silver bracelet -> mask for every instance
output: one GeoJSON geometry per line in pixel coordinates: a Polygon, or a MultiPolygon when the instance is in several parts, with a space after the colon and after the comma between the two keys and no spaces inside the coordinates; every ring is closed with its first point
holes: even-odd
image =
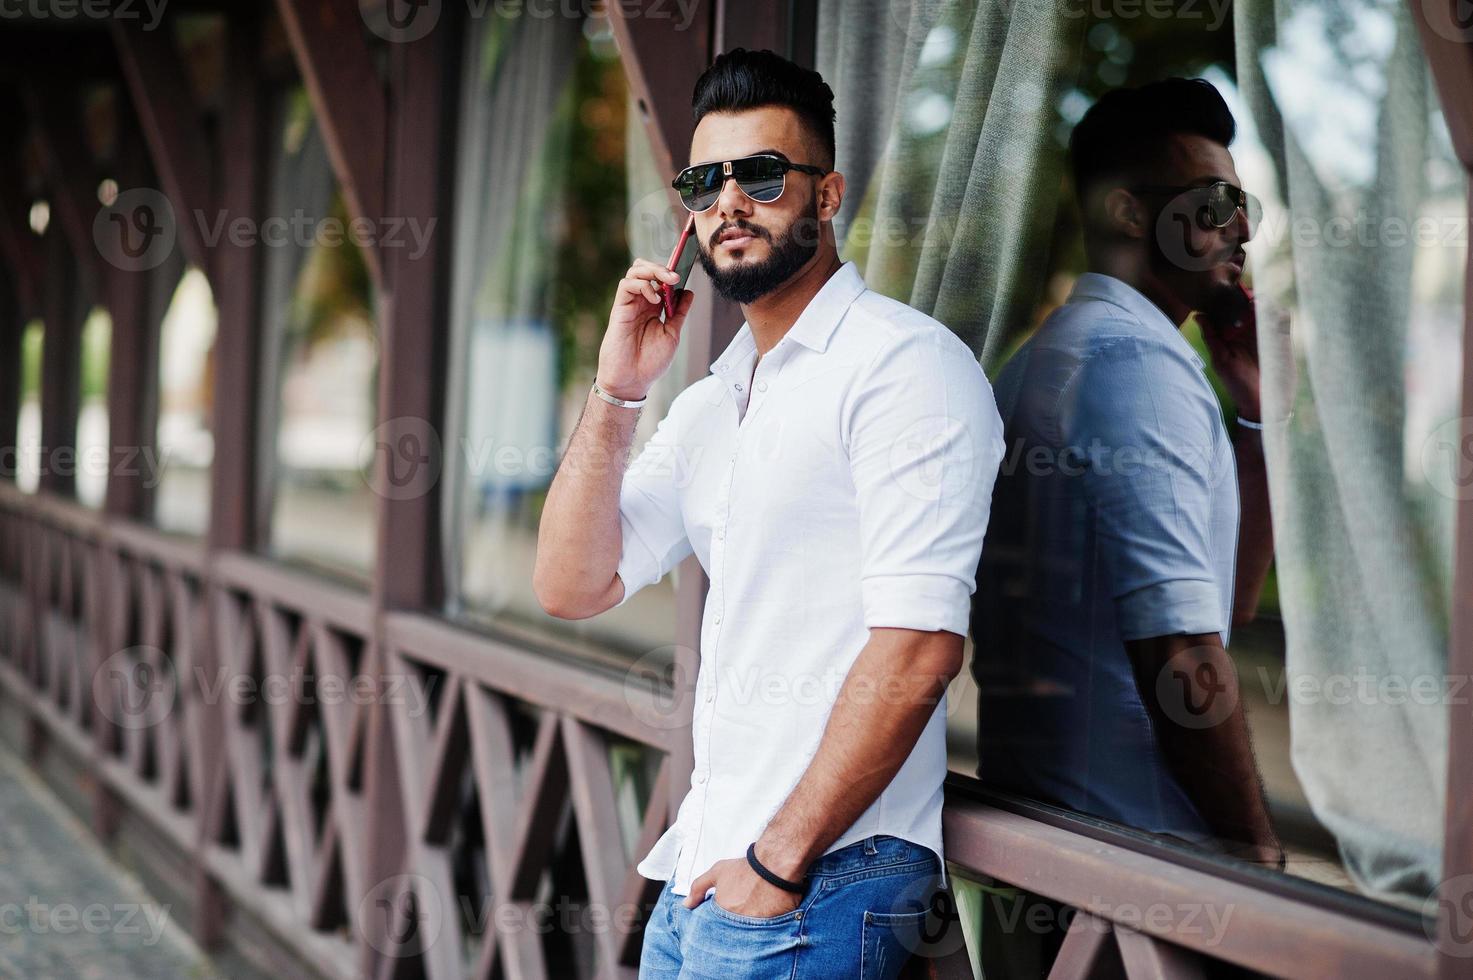
{"type": "Polygon", "coordinates": [[[1262,431],[1265,428],[1263,422],[1256,422],[1248,420],[1238,414],[1237,419],[1238,425],[1250,429],[1262,431]]]}
{"type": "Polygon", "coordinates": [[[618,398],[608,393],[600,387],[595,378],[592,388],[593,393],[607,402],[620,407],[635,408],[643,406],[648,400],[648,395],[638,400],[627,400],[618,398]]]}

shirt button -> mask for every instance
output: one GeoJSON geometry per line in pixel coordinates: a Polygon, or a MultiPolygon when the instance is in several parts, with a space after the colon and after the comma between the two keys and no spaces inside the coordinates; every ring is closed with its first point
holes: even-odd
{"type": "Polygon", "coordinates": [[[737,391],[743,390],[743,385],[740,383],[736,383],[734,386],[737,391]]]}
{"type": "Polygon", "coordinates": [[[705,696],[705,702],[709,703],[714,700],[714,692],[708,691],[705,696]]]}
{"type": "Polygon", "coordinates": [[[757,389],[760,391],[767,391],[767,383],[764,381],[762,381],[757,383],[757,389]]]}
{"type": "Polygon", "coordinates": [[[699,773],[695,775],[695,780],[697,784],[704,784],[706,780],[706,773],[699,773]]]}
{"type": "Polygon", "coordinates": [[[719,614],[713,617],[713,624],[719,625],[721,622],[721,617],[719,614]]]}
{"type": "Polygon", "coordinates": [[[718,540],[724,540],[724,529],[718,530],[716,536],[718,540]]]}

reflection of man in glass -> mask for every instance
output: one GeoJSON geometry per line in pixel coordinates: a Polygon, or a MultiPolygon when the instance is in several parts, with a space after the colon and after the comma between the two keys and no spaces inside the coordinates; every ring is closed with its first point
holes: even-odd
{"type": "Polygon", "coordinates": [[[1204,80],[1173,79],[1104,96],[1080,121],[1069,144],[1089,264],[1065,306],[1054,312],[1002,370],[996,385],[1007,447],[979,576],[975,621],[980,773],[988,783],[1141,828],[1205,844],[1218,841],[1248,858],[1277,864],[1281,853],[1266,810],[1231,660],[1225,650],[1231,626],[1251,619],[1273,552],[1260,433],[1256,344],[1247,298],[1239,286],[1253,202],[1242,192],[1228,147],[1236,125],[1222,97],[1204,80]],[[1216,372],[1237,406],[1239,417],[1231,438],[1202,361],[1178,329],[1196,311],[1216,372]]]}

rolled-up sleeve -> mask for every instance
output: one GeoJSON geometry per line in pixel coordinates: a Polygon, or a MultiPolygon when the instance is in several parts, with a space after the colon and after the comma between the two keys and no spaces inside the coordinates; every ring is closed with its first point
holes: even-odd
{"type": "Polygon", "coordinates": [[[1084,363],[1067,389],[1061,418],[1067,419],[1068,444],[1079,455],[1086,497],[1095,515],[1100,565],[1113,599],[1122,640],[1224,631],[1223,604],[1213,564],[1212,503],[1215,481],[1225,478],[1213,465],[1218,448],[1217,406],[1207,400],[1196,368],[1167,346],[1130,337],[1108,345],[1084,363]]]}
{"type": "Polygon", "coordinates": [[[655,432],[624,474],[620,495],[621,554],[617,572],[624,585],[624,595],[615,606],[622,605],[639,590],[658,581],[692,552],[680,507],[679,482],[685,472],[676,419],[677,402],[658,424],[655,432]]]}
{"type": "Polygon", "coordinates": [[[857,379],[845,412],[845,439],[857,502],[861,541],[860,587],[865,626],[952,631],[965,637],[994,484],[1003,451],[1002,426],[990,386],[979,364],[957,340],[934,330],[913,330],[885,347],[857,379]]]}

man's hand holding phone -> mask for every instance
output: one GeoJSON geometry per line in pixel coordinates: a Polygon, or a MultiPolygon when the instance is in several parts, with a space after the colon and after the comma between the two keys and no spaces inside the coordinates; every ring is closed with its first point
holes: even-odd
{"type": "Polygon", "coordinates": [[[682,272],[673,267],[681,263],[683,250],[694,247],[694,236],[684,234],[668,269],[646,259],[637,259],[618,285],[608,327],[601,345],[597,375],[599,386],[615,397],[636,400],[643,398],[656,381],[667,371],[674,358],[683,325],[694,298],[692,291],[680,288],[689,272],[689,264],[682,272]],[[666,289],[671,292],[667,314],[666,289]]]}
{"type": "Polygon", "coordinates": [[[1214,309],[1197,312],[1203,339],[1209,353],[1214,370],[1232,398],[1239,414],[1253,421],[1260,420],[1260,377],[1255,309],[1251,290],[1237,282],[1221,299],[1214,309]]]}

